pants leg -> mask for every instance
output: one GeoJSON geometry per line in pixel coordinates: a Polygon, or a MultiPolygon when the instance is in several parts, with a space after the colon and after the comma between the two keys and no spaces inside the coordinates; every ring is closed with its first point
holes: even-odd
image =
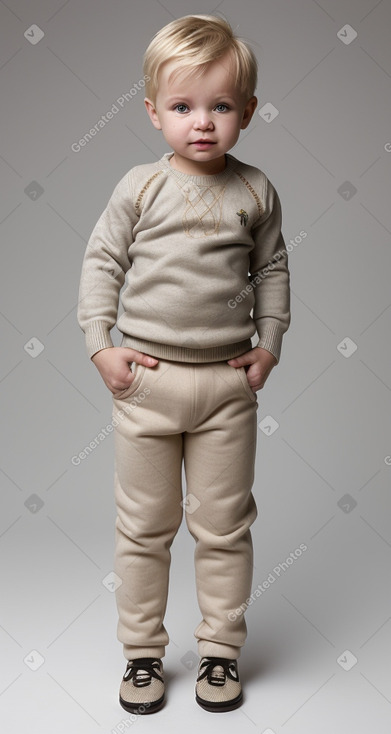
{"type": "Polygon", "coordinates": [[[244,614],[236,615],[235,611],[250,596],[253,573],[253,548],[250,527],[257,516],[256,504],[251,490],[253,484],[257,428],[256,412],[258,403],[248,384],[244,369],[237,375],[234,368],[224,362],[196,372],[197,416],[191,431],[184,435],[184,461],[188,498],[185,515],[188,527],[196,542],[194,559],[198,602],[203,618],[195,631],[200,656],[218,656],[237,659],[247,636],[247,629],[244,614]],[[210,374],[211,368],[220,381],[211,407],[210,374]]]}
{"type": "MultiPolygon", "coordinates": [[[[118,424],[114,429],[115,445],[115,461],[114,484],[117,513],[115,532],[115,556],[114,569],[121,582],[115,593],[119,618],[117,635],[123,646],[123,652],[126,659],[138,657],[163,657],[169,637],[163,623],[167,602],[171,557],[170,548],[183,517],[181,475],[183,444],[182,433],[175,433],[175,414],[172,421],[169,416],[155,400],[153,394],[147,394],[144,400],[139,401],[148,389],[142,391],[143,383],[137,387],[132,383],[129,390],[122,392],[120,398],[114,397],[113,416],[117,416],[118,424]]],[[[146,369],[137,365],[135,384],[146,369]]]]}

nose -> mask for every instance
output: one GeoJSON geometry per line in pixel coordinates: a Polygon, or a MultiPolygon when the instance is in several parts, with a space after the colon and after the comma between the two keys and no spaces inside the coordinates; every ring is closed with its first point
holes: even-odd
{"type": "Polygon", "coordinates": [[[205,110],[201,110],[196,113],[194,124],[194,129],[204,130],[213,129],[213,122],[210,117],[209,113],[205,110]]]}

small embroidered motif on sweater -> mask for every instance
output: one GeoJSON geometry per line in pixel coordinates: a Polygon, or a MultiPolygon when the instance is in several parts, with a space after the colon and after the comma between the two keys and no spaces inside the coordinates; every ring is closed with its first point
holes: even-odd
{"type": "Polygon", "coordinates": [[[240,223],[242,226],[246,226],[248,221],[248,214],[245,210],[241,209],[237,212],[237,214],[240,218],[240,223]]]}

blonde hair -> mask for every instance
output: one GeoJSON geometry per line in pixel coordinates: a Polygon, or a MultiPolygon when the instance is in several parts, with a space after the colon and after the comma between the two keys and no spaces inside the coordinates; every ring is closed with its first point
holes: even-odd
{"type": "Polygon", "coordinates": [[[229,23],[222,18],[208,15],[187,15],[171,22],[158,31],[152,39],[145,52],[143,62],[143,71],[147,80],[145,85],[146,95],[155,105],[158,86],[158,76],[162,66],[168,60],[178,60],[178,68],[173,71],[170,76],[174,76],[186,69],[191,73],[199,72],[197,76],[201,75],[209,63],[221,57],[229,50],[233,67],[233,72],[236,86],[249,98],[253,96],[257,83],[257,60],[254,53],[245,41],[234,35],[233,31],[229,23]]]}

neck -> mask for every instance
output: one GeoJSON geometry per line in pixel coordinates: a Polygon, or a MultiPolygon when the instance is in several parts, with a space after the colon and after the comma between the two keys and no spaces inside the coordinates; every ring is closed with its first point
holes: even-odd
{"type": "Polygon", "coordinates": [[[178,155],[174,152],[170,159],[170,165],[177,170],[188,175],[200,176],[207,175],[215,175],[222,172],[226,167],[226,159],[225,155],[213,160],[204,162],[199,162],[184,158],[178,155]]]}

